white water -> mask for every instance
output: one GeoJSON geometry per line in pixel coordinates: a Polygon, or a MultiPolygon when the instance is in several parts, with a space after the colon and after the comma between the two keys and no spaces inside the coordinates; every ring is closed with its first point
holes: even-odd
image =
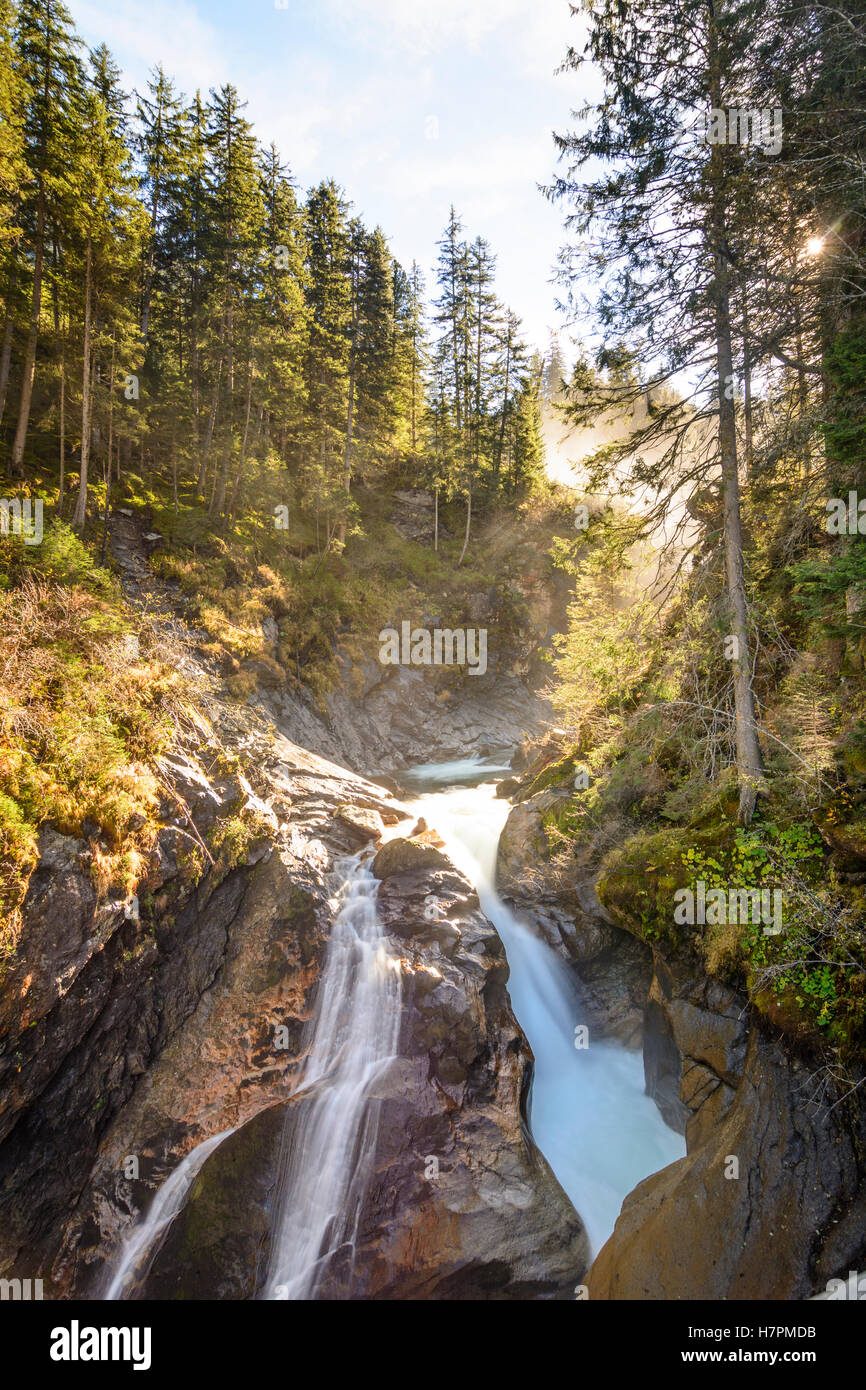
{"type": "MultiPolygon", "coordinates": [[[[376,906],[377,883],[362,855],[355,855],[338,865],[337,897],[340,907],[335,917],[313,1015],[307,1029],[308,1058],[294,1094],[305,1107],[300,1126],[288,1121],[280,1168],[270,1263],[263,1299],[312,1299],[332,1255],[351,1251],[375,1152],[379,1110],[369,1091],[395,1053],[399,1035],[401,987],[399,963],[389,955],[376,906]],[[299,1093],[315,1087],[305,1100],[299,1093]]],[[[186,1156],[157,1192],[148,1214],[123,1243],[105,1298],[112,1301],[128,1296],[130,1276],[140,1276],[157,1252],[173,1219],[182,1208],[195,1177],[210,1154],[232,1130],[208,1138],[186,1156]]]]}
{"type": "Polygon", "coordinates": [[[334,1253],[352,1253],[358,1221],[375,1154],[379,1109],[369,1092],[396,1051],[400,1027],[401,984],[399,963],[389,955],[376,905],[377,882],[360,855],[344,862],[340,889],[341,905],[333,926],[310,1033],[310,1049],[301,1084],[304,1088],[323,1083],[305,1104],[302,1121],[286,1130],[291,1137],[282,1158],[276,1221],[267,1280],[263,1296],[267,1299],[311,1299],[334,1253]]]}
{"type": "Polygon", "coordinates": [[[507,801],[495,798],[495,784],[464,785],[499,769],[472,759],[461,763],[429,764],[402,775],[415,787],[449,784],[447,789],[428,792],[409,805],[443,836],[452,860],[476,886],[483,911],[494,924],[505,946],[510,966],[509,991],[515,1013],[533,1049],[535,1063],[529,1115],[532,1134],[584,1222],[594,1254],[611,1234],[624,1197],[645,1177],[685,1155],[685,1140],[663,1122],[655,1104],[645,1095],[642,1056],[613,1042],[590,1041],[587,1049],[575,1049],[575,1027],[582,1022],[579,1001],[568,969],[546,944],[514,916],[494,890],[496,852],[501,831],[510,808],[507,801]]]}
{"type": "Polygon", "coordinates": [[[132,1230],[120,1249],[116,1268],[105,1294],[106,1301],[123,1300],[129,1292],[127,1284],[131,1276],[137,1276],[144,1271],[145,1265],[155,1256],[172,1221],[182,1208],[194,1179],[207,1158],[233,1130],[229,1129],[209,1137],[190,1152],[164,1182],[156,1194],[145,1219],[132,1230]]]}
{"type": "MultiPolygon", "coordinates": [[[[584,1222],[594,1253],[610,1235],[624,1197],[642,1178],[684,1155],[684,1140],[664,1124],[654,1104],[645,1096],[641,1056],[614,1043],[592,1041],[586,1050],[574,1049],[574,1027],[581,1022],[579,1002],[569,972],[559,958],[507,908],[493,888],[497,843],[510,806],[496,797],[494,783],[471,784],[506,768],[474,760],[414,767],[403,778],[419,788],[448,782],[447,790],[427,792],[410,806],[446,839],[450,856],[476,886],[483,909],[502,937],[510,964],[509,990],[516,1015],[533,1048],[535,1064],[529,1116],[533,1135],[584,1222]]],[[[398,962],[389,955],[376,905],[377,884],[362,853],[339,867],[339,900],[313,1017],[308,1027],[309,1055],[295,1094],[305,1107],[301,1124],[289,1124],[279,1177],[275,1223],[264,1299],[312,1299],[334,1254],[351,1254],[376,1147],[379,1109],[370,1092],[397,1050],[402,988],[398,962]],[[298,1093],[313,1088],[305,1101],[298,1093]]],[[[139,1276],[153,1258],[205,1160],[232,1130],[225,1130],[191,1150],[159,1190],[146,1217],[124,1242],[105,1298],[125,1299],[132,1276],[139,1276]]]]}

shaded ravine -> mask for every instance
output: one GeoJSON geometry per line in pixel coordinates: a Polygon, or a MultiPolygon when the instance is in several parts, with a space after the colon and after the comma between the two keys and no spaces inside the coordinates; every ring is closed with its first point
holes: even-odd
{"type": "Polygon", "coordinates": [[[172,1222],[184,1206],[190,1189],[199,1171],[209,1156],[233,1130],[224,1130],[208,1138],[188,1153],[159,1188],[145,1217],[136,1225],[123,1243],[114,1264],[110,1270],[104,1295],[106,1301],[124,1300],[137,1281],[143,1276],[159,1249],[172,1222]]]}
{"type": "Polygon", "coordinates": [[[624,1198],[644,1178],[685,1155],[685,1139],[664,1123],[654,1102],[645,1093],[642,1054],[610,1041],[590,1041],[586,1048],[575,1047],[576,1029],[584,1020],[570,973],[553,951],[509,910],[494,887],[497,845],[510,805],[496,796],[493,778],[507,770],[490,761],[470,760],[420,766],[400,775],[406,785],[422,793],[409,806],[443,837],[450,858],[477,888],[481,907],[503,940],[510,967],[508,988],[514,1012],[536,1056],[528,1117],[534,1138],[583,1221],[595,1255],[611,1233],[624,1198]]]}
{"type": "MultiPolygon", "coordinates": [[[[610,1042],[593,1042],[583,1051],[573,1046],[581,1009],[569,973],[552,951],[510,912],[493,888],[496,848],[509,803],[495,798],[495,783],[483,780],[507,769],[472,759],[417,767],[401,775],[407,786],[428,790],[409,805],[443,836],[455,865],[476,885],[482,908],[504,942],[510,965],[509,989],[515,1013],[536,1055],[529,1114],[534,1139],[584,1222],[594,1254],[611,1232],[624,1196],[644,1177],[682,1156],[685,1142],[665,1125],[644,1091],[641,1056],[610,1042]]],[[[292,1096],[307,1095],[302,1127],[287,1121],[275,1184],[273,1227],[267,1276],[259,1297],[266,1300],[315,1299],[334,1258],[350,1263],[376,1148],[379,1102],[372,1097],[377,1079],[397,1053],[401,1014],[401,972],[390,954],[376,902],[378,884],[370,869],[369,850],[339,862],[334,891],[338,903],[314,1010],[304,1041],[306,1060],[292,1096]]],[[[114,1260],[105,1284],[107,1300],[134,1297],[203,1165],[231,1130],[212,1136],[187,1154],[156,1194],[146,1215],[127,1237],[114,1260]]]]}

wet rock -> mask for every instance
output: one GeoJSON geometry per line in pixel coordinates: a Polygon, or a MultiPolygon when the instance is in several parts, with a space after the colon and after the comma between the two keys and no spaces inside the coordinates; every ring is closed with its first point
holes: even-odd
{"type": "Polygon", "coordinates": [[[515,805],[509,815],[502,833],[497,851],[496,878],[498,888],[503,893],[520,895],[525,892],[525,878],[528,872],[534,869],[548,857],[549,847],[543,820],[547,813],[563,805],[566,799],[561,793],[549,789],[540,792],[527,801],[515,805]]]}
{"type": "Polygon", "coordinates": [[[373,875],[380,879],[386,879],[396,874],[421,873],[450,868],[450,861],[434,845],[407,838],[394,838],[386,843],[378,852],[372,864],[373,875]]]}
{"type": "Polygon", "coordinates": [[[866,1119],[858,1105],[830,1107],[805,1065],[754,1030],[750,1035],[743,1073],[732,1101],[719,1122],[696,1134],[687,1157],[642,1182],[626,1200],[614,1232],[593,1265],[588,1282],[591,1299],[767,1300],[808,1298],[840,1270],[858,1267],[866,1200],[859,1154],[866,1139],[866,1119]],[[732,1176],[731,1158],[737,1160],[739,1177],[732,1176]]]}
{"type": "MultiPolygon", "coordinates": [[[[403,1010],[399,1052],[374,1086],[368,1113],[378,1126],[375,1156],[351,1251],[333,1251],[315,1297],[323,1299],[570,1299],[588,1261],[583,1227],[541,1156],[528,1141],[520,1111],[532,1056],[511,1015],[505,990],[507,968],[500,940],[477,910],[456,937],[450,957],[420,931],[407,928],[403,972],[403,1010]]],[[[205,1162],[196,1180],[189,1201],[138,1290],[145,1297],[250,1298],[263,1290],[274,1213],[280,1152],[287,1152],[302,1129],[309,1094],[305,1093],[253,1116],[205,1162]]]]}
{"type": "Polygon", "coordinates": [[[496,797],[502,799],[509,799],[521,785],[520,779],[516,777],[507,777],[498,783],[496,790],[496,797]]]}
{"type": "Polygon", "coordinates": [[[254,1299],[263,1287],[267,1271],[280,1153],[291,1105],[279,1104],[267,1107],[219,1144],[195,1179],[185,1203],[145,1272],[126,1295],[133,1299],[209,1299],[225,1301],[254,1299]]]}
{"type": "MultiPolygon", "coordinates": [[[[305,694],[294,689],[263,688],[260,694],[267,707],[289,738],[325,757],[379,777],[381,768],[399,769],[428,761],[433,747],[441,759],[494,754],[513,747],[528,729],[540,728],[549,720],[550,706],[528,686],[524,673],[501,670],[495,645],[488,645],[488,672],[483,676],[467,676],[455,690],[441,688],[441,668],[382,667],[377,661],[347,670],[345,682],[326,696],[324,714],[305,694]],[[356,695],[353,683],[360,670],[363,689],[356,695]]],[[[535,635],[526,650],[534,650],[535,635]]]]}
{"type": "Polygon", "coordinates": [[[354,806],[350,804],[336,808],[336,818],[357,834],[359,845],[380,840],[384,832],[384,825],[381,814],[372,808],[354,806]]]}

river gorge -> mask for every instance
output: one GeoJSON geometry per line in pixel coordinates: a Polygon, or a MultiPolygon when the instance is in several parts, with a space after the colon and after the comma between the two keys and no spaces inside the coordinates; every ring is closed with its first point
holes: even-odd
{"type": "MultiPolygon", "coordinates": [[[[526,1112],[529,1131],[581,1218],[594,1255],[612,1232],[623,1198],[643,1177],[683,1155],[686,1145],[665,1123],[645,1092],[641,1054],[612,1042],[577,1044],[582,1009],[569,971],[546,944],[501,901],[494,886],[496,849],[509,804],[495,798],[494,774],[508,770],[475,757],[456,762],[423,765],[404,771],[400,780],[418,793],[406,808],[441,834],[451,860],[476,889],[481,907],[504,943],[509,964],[509,996],[533,1051],[534,1062],[526,1112]]],[[[273,1232],[268,1273],[259,1298],[304,1299],[327,1287],[329,1266],[347,1255],[350,1272],[372,1170],[378,1131],[377,1084],[399,1052],[400,960],[389,948],[376,907],[376,881],[369,869],[369,855],[360,853],[338,866],[337,911],[310,1030],[310,1047],[298,1092],[317,1092],[302,1127],[281,1150],[278,1170],[274,1173],[273,1232]]],[[[148,1271],[201,1169],[231,1130],[208,1139],[191,1151],[159,1190],[149,1211],[124,1241],[105,1297],[118,1298],[148,1271]]],[[[425,1176],[447,1185],[436,1154],[424,1156],[425,1176]]],[[[425,914],[435,922],[439,903],[432,894],[425,914]]]]}
{"type": "MultiPolygon", "coordinates": [[[[493,669],[444,700],[434,696],[422,670],[368,668],[319,704],[280,683],[238,703],[188,627],[173,621],[169,639],[196,706],[162,763],[161,824],[134,901],[99,897],[84,840],[46,823],[24,905],[20,958],[4,979],[0,1172],[0,1274],[42,1281],[52,1299],[253,1301],[805,1299],[860,1263],[862,1117],[857,1106],[816,1104],[810,1059],[755,1015],[743,993],[710,974],[689,942],[646,937],[641,896],[652,868],[610,869],[608,826],[595,828],[599,848],[564,881],[551,860],[549,827],[572,805],[574,773],[543,697],[497,653],[493,669]]],[[[113,543],[136,603],[143,570],[126,558],[135,533],[121,521],[113,543]]]]}

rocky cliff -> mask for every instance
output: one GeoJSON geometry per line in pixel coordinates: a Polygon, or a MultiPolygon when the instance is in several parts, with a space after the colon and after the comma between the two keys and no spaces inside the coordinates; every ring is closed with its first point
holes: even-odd
{"type": "MultiPolygon", "coordinates": [[[[166,618],[166,640],[189,685],[189,715],[156,772],[164,792],[159,829],[134,898],[111,902],[99,882],[100,827],[88,827],[86,840],[42,826],[39,863],[30,881],[16,955],[5,971],[0,1022],[0,1274],[43,1277],[48,1297],[100,1297],[121,1242],[182,1157],[210,1135],[235,1131],[204,1165],[184,1210],[155,1257],[139,1297],[254,1297],[269,1236],[277,1151],[303,1113],[304,1097],[295,1093],[331,921],[335,864],[404,823],[408,814],[384,789],[289,741],[266,701],[242,706],[224,698],[218,675],[196,656],[195,639],[174,616],[166,618]]],[[[581,1224],[527,1133],[521,1116],[532,1056],[510,1010],[504,950],[467,884],[423,833],[379,850],[380,910],[404,980],[400,1054],[381,1081],[376,1173],[363,1214],[352,1284],[338,1268],[323,1297],[571,1297],[587,1266],[587,1245],[581,1224]],[[441,903],[434,922],[425,908],[433,893],[441,903]]],[[[138,598],[144,582],[136,555],[125,562],[130,597],[138,598]]]]}
{"type": "Polygon", "coordinates": [[[537,918],[549,941],[571,962],[590,1017],[601,1033],[612,1032],[643,1048],[646,1086],[666,1121],[686,1136],[688,1156],[642,1182],[626,1200],[612,1236],[595,1259],[587,1283],[592,1299],[803,1299],[822,1291],[829,1279],[863,1266],[866,1246],[866,1120],[858,1086],[862,1074],[834,1065],[817,1050],[801,1044],[755,1009],[744,992],[709,974],[693,940],[647,932],[646,886],[657,867],[656,856],[637,849],[620,862],[610,849],[625,840],[629,831],[613,818],[592,821],[583,832],[566,876],[554,863],[557,826],[572,805],[573,766],[562,762],[555,737],[541,747],[529,744],[515,761],[520,773],[509,788],[516,800],[499,845],[500,888],[537,918]]]}

